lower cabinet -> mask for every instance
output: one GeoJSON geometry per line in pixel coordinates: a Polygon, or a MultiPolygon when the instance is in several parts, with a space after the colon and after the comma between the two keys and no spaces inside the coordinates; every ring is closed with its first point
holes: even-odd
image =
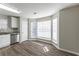
{"type": "Polygon", "coordinates": [[[10,45],[10,34],[3,34],[5,35],[0,35],[0,48],[5,47],[10,45]]]}
{"type": "Polygon", "coordinates": [[[13,43],[19,42],[19,35],[17,34],[11,34],[13,35],[9,34],[4,34],[0,35],[0,48],[2,48],[10,45],[11,44],[15,44],[13,43]]]}
{"type": "Polygon", "coordinates": [[[15,33],[13,33],[12,35],[11,33],[11,38],[10,42],[12,43],[9,44],[14,44],[18,42],[19,42],[19,35],[15,33]]]}

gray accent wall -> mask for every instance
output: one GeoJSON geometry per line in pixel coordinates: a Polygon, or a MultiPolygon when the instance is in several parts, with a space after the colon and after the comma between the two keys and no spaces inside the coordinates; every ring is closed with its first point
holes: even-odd
{"type": "Polygon", "coordinates": [[[78,52],[79,54],[79,6],[76,6],[72,7],[63,9],[60,11],[59,20],[59,47],[63,49],[68,50],[75,52],[78,52]]]}

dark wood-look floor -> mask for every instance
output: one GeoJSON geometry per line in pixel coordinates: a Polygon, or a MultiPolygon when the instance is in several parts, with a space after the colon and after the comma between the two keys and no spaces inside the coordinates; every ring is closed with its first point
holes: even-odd
{"type": "Polygon", "coordinates": [[[22,43],[19,43],[9,46],[5,48],[0,49],[0,55],[3,56],[75,56],[75,55],[61,51],[55,48],[53,45],[49,44],[39,41],[26,41],[22,43]]]}

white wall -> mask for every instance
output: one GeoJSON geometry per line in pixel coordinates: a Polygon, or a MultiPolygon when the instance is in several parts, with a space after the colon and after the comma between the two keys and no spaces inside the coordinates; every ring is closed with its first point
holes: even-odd
{"type": "Polygon", "coordinates": [[[30,28],[30,32],[29,35],[30,33],[30,38],[36,38],[37,36],[37,23],[35,19],[33,20],[35,21],[30,21],[30,25],[29,28],[30,26],[29,30],[30,28]]]}
{"type": "Polygon", "coordinates": [[[60,16],[59,21],[59,46],[60,48],[68,50],[79,53],[79,6],[75,6],[77,7],[72,7],[64,9],[60,11],[60,15],[58,16],[60,16]]]}
{"type": "Polygon", "coordinates": [[[20,42],[22,42],[28,40],[28,22],[26,18],[21,18],[20,21],[20,42]]]}

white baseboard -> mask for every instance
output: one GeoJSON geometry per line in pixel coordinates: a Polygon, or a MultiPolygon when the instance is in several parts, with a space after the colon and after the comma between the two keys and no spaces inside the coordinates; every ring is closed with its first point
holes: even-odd
{"type": "MultiPolygon", "coordinates": [[[[45,41],[44,42],[52,44],[58,49],[62,51],[63,51],[74,54],[79,56],[79,53],[72,51],[65,49],[61,48],[54,43],[52,41],[52,43],[45,41]]],[[[44,40],[39,40],[42,41],[44,40]]]]}
{"type": "Polygon", "coordinates": [[[53,43],[52,43],[56,48],[62,51],[63,51],[74,54],[79,56],[79,53],[72,51],[65,49],[61,48],[53,43]]]}
{"type": "Polygon", "coordinates": [[[53,43],[49,40],[47,40],[38,38],[38,41],[42,41],[48,43],[53,43]]]}
{"type": "Polygon", "coordinates": [[[31,40],[38,40],[35,38],[31,38],[29,39],[18,42],[20,43],[31,40]]]}
{"type": "Polygon", "coordinates": [[[63,51],[74,54],[79,56],[79,53],[75,52],[65,49],[59,48],[59,50],[63,51]]]}

